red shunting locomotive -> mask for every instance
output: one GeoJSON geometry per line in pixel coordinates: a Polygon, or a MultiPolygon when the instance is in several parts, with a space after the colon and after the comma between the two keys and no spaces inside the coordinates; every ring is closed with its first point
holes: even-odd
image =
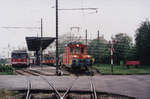
{"type": "Polygon", "coordinates": [[[92,58],[91,56],[87,54],[87,46],[81,43],[72,42],[74,43],[69,43],[66,47],[64,51],[64,53],[62,57],[62,61],[61,64],[68,66],[72,68],[83,68],[83,66],[86,70],[87,68],[92,66],[92,58]]]}

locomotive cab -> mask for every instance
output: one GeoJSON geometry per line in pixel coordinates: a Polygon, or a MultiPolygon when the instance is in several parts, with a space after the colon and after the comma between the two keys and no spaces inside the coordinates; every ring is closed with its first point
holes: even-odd
{"type": "Polygon", "coordinates": [[[65,49],[65,52],[63,58],[63,64],[71,66],[73,68],[80,68],[84,67],[86,68],[92,65],[92,58],[91,56],[87,54],[87,46],[83,44],[79,43],[70,43],[70,45],[69,43],[65,49]]]}

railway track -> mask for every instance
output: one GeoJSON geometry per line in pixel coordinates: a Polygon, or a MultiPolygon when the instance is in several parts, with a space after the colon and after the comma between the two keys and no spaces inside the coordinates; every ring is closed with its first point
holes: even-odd
{"type": "MultiPolygon", "coordinates": [[[[66,91],[67,92],[64,92],[63,96],[61,92],[60,94],[59,92],[54,85],[54,82],[56,81],[51,82],[46,79],[45,77],[41,76],[40,76],[42,80],[43,78],[43,81],[47,83],[49,86],[50,91],[51,89],[52,88],[55,94],[55,98],[58,99],[69,99],[67,98],[71,99],[75,99],[72,97],[75,97],[69,94],[69,93],[71,90],[76,81],[77,81],[78,77],[77,77],[73,80],[71,84],[66,91]]],[[[91,93],[91,95],[84,95],[83,97],[85,98],[86,96],[86,99],[97,99],[97,96],[94,83],[93,81],[93,77],[91,75],[90,79],[91,93]]],[[[27,79],[28,86],[26,95],[26,99],[31,99],[31,93],[32,95],[31,90],[31,81],[29,77],[27,79]]]]}
{"type": "Polygon", "coordinates": [[[76,82],[80,75],[74,75],[77,76],[73,81],[65,92],[64,91],[62,92],[63,91],[59,92],[56,88],[55,85],[55,81],[50,82],[47,78],[42,75],[35,72],[31,71],[27,69],[22,70],[20,69],[21,70],[16,70],[15,72],[20,75],[24,75],[27,76],[27,88],[26,93],[24,99],[117,99],[115,98],[120,99],[135,99],[133,98],[132,98],[120,96],[111,95],[109,96],[105,94],[103,96],[103,94],[96,91],[96,88],[93,75],[93,71],[87,71],[88,73],[83,75],[89,76],[89,88],[92,89],[87,92],[74,92],[71,90],[76,83],[76,82]],[[36,93],[39,91],[37,89],[35,93],[33,89],[32,91],[32,84],[30,76],[32,75],[37,76],[40,76],[42,80],[43,81],[49,85],[49,92],[48,90],[46,95],[45,93],[40,94],[36,93]],[[42,97],[48,97],[46,98],[40,98],[42,97]],[[47,93],[50,92],[52,93],[47,93]]]}
{"type": "Polygon", "coordinates": [[[34,76],[40,76],[42,74],[38,73],[25,69],[18,69],[20,70],[15,70],[15,73],[18,75],[22,75],[29,76],[33,75],[34,76]]]}
{"type": "Polygon", "coordinates": [[[96,87],[94,83],[94,79],[93,76],[90,76],[89,79],[90,84],[89,85],[91,89],[91,90],[88,91],[90,92],[85,92],[79,91],[81,92],[75,92],[71,91],[71,90],[76,83],[76,82],[78,79],[78,77],[75,78],[70,85],[65,92],[59,92],[55,86],[54,82],[56,81],[52,81],[52,82],[47,79],[45,78],[47,77],[41,76],[40,76],[42,80],[43,81],[49,85],[49,92],[48,90],[47,95],[43,94],[39,94],[34,92],[34,94],[32,90],[31,91],[32,87],[32,83],[29,76],[28,78],[27,76],[27,87],[28,85],[26,92],[26,98],[24,99],[136,99],[134,98],[123,96],[117,95],[119,96],[115,95],[110,95],[102,93],[100,93],[96,91],[96,87]]]}
{"type": "Polygon", "coordinates": [[[92,75],[90,78],[90,82],[92,95],[92,99],[97,99],[97,95],[94,82],[92,75]]]}
{"type": "MultiPolygon", "coordinates": [[[[69,99],[67,98],[71,99],[75,99],[72,97],[75,97],[69,94],[70,93],[73,86],[79,77],[79,76],[74,79],[71,84],[66,91],[67,92],[64,92],[63,96],[61,92],[60,94],[59,92],[56,88],[54,82],[56,81],[51,82],[43,76],[41,75],[39,75],[44,82],[46,82],[49,86],[50,91],[52,87],[53,90],[55,95],[55,98],[56,99],[69,99]]],[[[89,77],[90,75],[89,81],[90,79],[90,83],[91,91],[89,96],[89,94],[87,95],[82,96],[85,98],[86,96],[86,99],[98,99],[97,96],[97,95],[94,82],[93,76],[92,77],[91,74],[91,73],[88,73],[89,77]]],[[[31,99],[31,82],[30,77],[27,76],[27,80],[28,86],[27,90],[26,99],[31,99]]],[[[20,72],[24,72],[23,75],[24,73],[29,74],[35,74],[31,72],[26,70],[21,70],[23,71],[20,70],[19,74],[20,72]]],[[[93,73],[92,71],[92,75],[94,74],[93,73]]],[[[53,97],[54,99],[54,96],[52,96],[53,97]]],[[[19,71],[18,69],[17,71],[19,71]]],[[[89,72],[91,71],[87,71],[89,72]]]]}
{"type": "MultiPolygon", "coordinates": [[[[71,97],[78,96],[74,94],[71,94],[71,90],[76,81],[79,77],[80,76],[75,77],[77,78],[73,80],[73,81],[64,94],[63,93],[63,96],[61,92],[60,94],[54,85],[54,80],[53,82],[49,82],[45,77],[35,72],[31,71],[27,69],[21,69],[19,70],[15,70],[16,73],[20,75],[24,75],[27,76],[27,86],[28,86],[26,94],[26,99],[31,99],[31,96],[33,96],[31,92],[31,83],[32,83],[29,76],[33,75],[36,76],[40,76],[43,81],[47,83],[49,86],[50,91],[52,87],[54,93],[55,94],[50,96],[56,99],[74,99],[71,97]]],[[[85,98],[86,96],[86,99],[97,99],[97,96],[94,83],[93,76],[92,77],[90,73],[86,74],[90,76],[89,81],[90,79],[90,84],[91,90],[90,95],[88,94],[81,97],[85,98]]],[[[88,72],[90,72],[89,70],[88,72]]],[[[32,99],[34,99],[33,97],[32,99]]]]}
{"type": "Polygon", "coordinates": [[[78,78],[78,77],[72,82],[71,86],[69,86],[65,93],[62,95],[60,94],[54,85],[54,80],[53,83],[49,82],[47,79],[42,76],[40,76],[42,79],[46,81],[49,85],[49,87],[53,89],[57,97],[57,99],[66,99],[67,95],[73,86],[75,82],[78,78]]]}
{"type": "MultiPolygon", "coordinates": [[[[73,76],[77,76],[75,77],[82,76],[88,76],[92,75],[93,76],[100,75],[100,74],[95,68],[91,68],[87,70],[80,69],[82,70],[78,69],[74,70],[70,68],[66,67],[65,67],[61,68],[61,70],[64,77],[64,75],[67,76],[68,75],[73,76]]],[[[34,70],[26,68],[22,68],[24,69],[17,69],[15,70],[15,74],[19,75],[32,76],[38,76],[42,75],[47,76],[55,76],[56,75],[54,70],[49,70],[51,69],[47,70],[49,69],[45,70],[46,69],[38,70],[34,69],[36,70],[34,70]]]]}
{"type": "Polygon", "coordinates": [[[28,86],[27,90],[26,99],[31,99],[31,93],[30,95],[31,85],[31,81],[29,77],[27,78],[28,82],[28,83],[27,87],[28,86]]]}

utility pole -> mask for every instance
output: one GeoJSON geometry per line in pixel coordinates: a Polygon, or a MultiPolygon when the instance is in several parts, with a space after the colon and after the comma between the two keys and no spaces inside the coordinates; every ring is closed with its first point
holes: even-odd
{"type": "Polygon", "coordinates": [[[99,33],[99,29],[98,32],[98,40],[100,40],[99,33]]]}
{"type": "Polygon", "coordinates": [[[43,36],[43,19],[41,17],[41,39],[43,36]]]}
{"type": "Polygon", "coordinates": [[[41,42],[40,47],[40,64],[42,69],[42,65],[43,55],[42,51],[43,53],[42,45],[43,47],[42,43],[43,45],[42,39],[43,41],[43,21],[41,17],[41,37],[40,44],[41,42]]]}
{"type": "Polygon", "coordinates": [[[58,62],[59,60],[57,59],[59,59],[58,55],[59,57],[58,52],[58,0],[56,0],[56,73],[58,76],[58,68],[59,70],[58,62]]]}
{"type": "Polygon", "coordinates": [[[86,28],[85,32],[86,44],[87,46],[87,30],[86,28]]]}
{"type": "Polygon", "coordinates": [[[10,54],[9,56],[10,50],[10,46],[8,42],[8,54],[7,52],[8,56],[8,60],[9,58],[10,54]]]}

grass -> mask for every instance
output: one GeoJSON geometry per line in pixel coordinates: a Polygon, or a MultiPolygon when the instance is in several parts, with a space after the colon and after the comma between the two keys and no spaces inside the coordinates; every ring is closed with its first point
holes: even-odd
{"type": "Polygon", "coordinates": [[[13,75],[15,73],[11,72],[0,72],[0,75],[13,75]]]}
{"type": "Polygon", "coordinates": [[[125,66],[120,66],[114,65],[113,68],[113,74],[111,71],[111,65],[109,64],[95,64],[94,67],[102,74],[112,74],[116,75],[114,74],[119,75],[126,75],[141,74],[150,74],[150,66],[140,66],[137,68],[134,66],[130,66],[130,68],[128,68],[125,66]]]}
{"type": "Polygon", "coordinates": [[[15,99],[17,99],[13,96],[18,96],[16,95],[20,92],[16,91],[11,91],[3,89],[1,90],[0,91],[0,99],[12,99],[10,98],[15,99]]]}

